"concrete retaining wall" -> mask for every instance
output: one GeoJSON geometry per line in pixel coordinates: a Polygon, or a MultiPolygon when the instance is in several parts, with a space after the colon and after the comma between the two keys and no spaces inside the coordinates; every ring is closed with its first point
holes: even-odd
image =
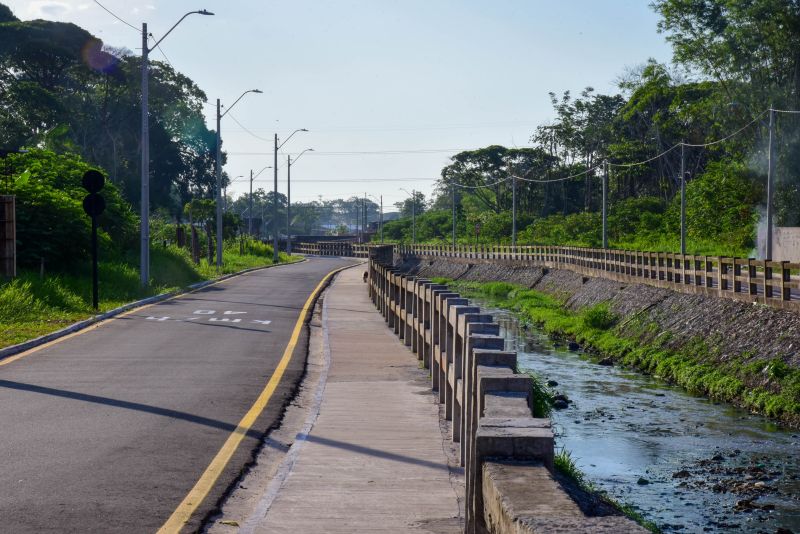
{"type": "Polygon", "coordinates": [[[559,485],[552,475],[554,455],[553,433],[549,419],[531,417],[532,385],[530,376],[516,373],[516,353],[504,350],[504,339],[499,336],[499,327],[492,318],[449,289],[426,278],[407,273],[372,258],[369,263],[369,295],[388,325],[430,371],[432,388],[452,425],[452,440],[460,443],[462,464],[466,473],[466,533],[613,532],[646,532],[640,526],[621,516],[586,517],[559,485]]]}

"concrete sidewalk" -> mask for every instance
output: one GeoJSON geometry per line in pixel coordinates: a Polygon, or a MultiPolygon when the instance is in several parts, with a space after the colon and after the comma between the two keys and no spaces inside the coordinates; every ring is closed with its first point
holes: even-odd
{"type": "Polygon", "coordinates": [[[362,281],[363,267],[343,271],[326,294],[324,317],[327,328],[331,361],[318,418],[302,446],[291,471],[254,532],[286,533],[419,532],[454,533],[462,531],[463,474],[454,456],[450,442],[440,426],[439,408],[430,390],[428,372],[418,368],[417,359],[390,332],[368,298],[366,286],[362,281]]]}

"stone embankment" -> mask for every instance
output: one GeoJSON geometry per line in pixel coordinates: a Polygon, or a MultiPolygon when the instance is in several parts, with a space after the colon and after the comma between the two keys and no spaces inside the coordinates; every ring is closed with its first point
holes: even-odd
{"type": "Polygon", "coordinates": [[[713,366],[726,365],[742,368],[757,366],[763,363],[763,372],[751,373],[745,378],[744,388],[760,388],[778,393],[780,385],[774,372],[774,362],[782,362],[789,371],[800,369],[800,315],[795,311],[700,294],[687,294],[649,285],[589,277],[573,271],[534,266],[529,263],[511,261],[458,258],[407,257],[398,261],[397,269],[414,276],[429,278],[441,277],[461,281],[493,282],[504,281],[549,294],[562,300],[567,310],[578,311],[603,303],[608,303],[610,310],[620,318],[617,334],[644,344],[659,342],[664,349],[675,351],[697,346],[696,358],[713,366]]]}
{"type": "MultiPolygon", "coordinates": [[[[500,281],[516,284],[556,296],[565,300],[565,307],[575,311],[608,301],[612,311],[624,318],[640,313],[646,321],[659,325],[662,331],[672,334],[667,345],[674,348],[682,346],[699,337],[714,341],[720,362],[744,355],[760,359],[783,358],[791,367],[800,367],[800,316],[796,312],[720,298],[686,294],[642,284],[629,284],[598,278],[591,278],[566,270],[555,270],[523,265],[488,263],[476,263],[456,258],[444,260],[425,261],[413,259],[397,267],[412,274],[429,278],[444,277],[456,280],[485,282],[500,281]]],[[[648,336],[656,335],[660,332],[648,332],[648,336]]]]}
{"type": "MultiPolygon", "coordinates": [[[[532,417],[533,385],[531,377],[516,372],[516,352],[504,351],[504,341],[493,318],[456,293],[422,275],[423,269],[416,268],[419,277],[376,260],[387,257],[376,250],[369,264],[369,294],[388,326],[416,355],[421,365],[430,370],[431,386],[443,405],[446,418],[452,421],[452,440],[460,444],[461,460],[466,472],[466,533],[482,532],[526,534],[552,532],[621,533],[646,532],[639,525],[620,515],[587,515],[579,503],[568,495],[554,474],[554,445],[550,419],[532,417]]],[[[465,275],[472,269],[468,264],[440,263],[435,276],[457,277],[465,275]]]]}

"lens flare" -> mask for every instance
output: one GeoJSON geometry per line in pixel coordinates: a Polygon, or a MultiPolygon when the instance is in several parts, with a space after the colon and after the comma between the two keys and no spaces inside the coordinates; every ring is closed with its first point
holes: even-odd
{"type": "Polygon", "coordinates": [[[111,72],[118,63],[118,59],[113,55],[108,53],[103,50],[103,42],[98,39],[92,39],[83,46],[82,51],[82,57],[85,64],[90,68],[96,71],[106,73],[111,72]]]}

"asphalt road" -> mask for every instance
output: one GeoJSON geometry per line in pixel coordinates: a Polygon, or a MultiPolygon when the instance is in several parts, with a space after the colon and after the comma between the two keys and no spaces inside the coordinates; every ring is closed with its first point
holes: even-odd
{"type": "MultiPolygon", "coordinates": [[[[19,359],[0,367],[0,532],[156,532],[188,495],[264,388],[283,355],[304,303],[323,277],[331,270],[354,262],[346,259],[318,258],[303,263],[252,272],[187,295],[133,312],[19,359]]],[[[302,374],[307,348],[307,329],[302,327],[296,349],[274,394],[186,525],[185,531],[196,530],[249,460],[263,433],[279,418],[284,403],[302,374]]]]}

